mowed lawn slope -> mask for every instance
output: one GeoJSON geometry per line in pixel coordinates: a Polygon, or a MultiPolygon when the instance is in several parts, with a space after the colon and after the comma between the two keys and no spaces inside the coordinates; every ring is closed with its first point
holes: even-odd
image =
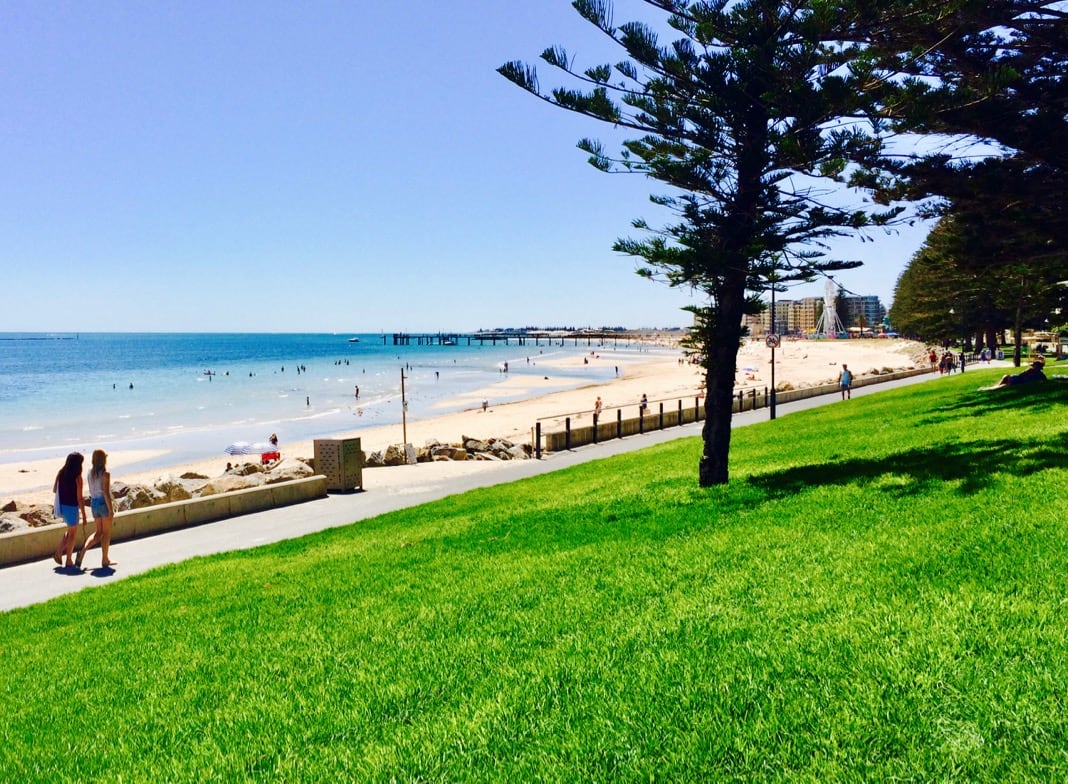
{"type": "Polygon", "coordinates": [[[689,439],[454,498],[294,541],[191,561],[0,616],[0,779],[7,781],[498,781],[502,782],[795,781],[1066,781],[1068,775],[1068,385],[1061,382],[981,393],[994,372],[972,372],[844,402],[734,431],[731,484],[710,490],[697,487],[698,440],[689,439]]]}

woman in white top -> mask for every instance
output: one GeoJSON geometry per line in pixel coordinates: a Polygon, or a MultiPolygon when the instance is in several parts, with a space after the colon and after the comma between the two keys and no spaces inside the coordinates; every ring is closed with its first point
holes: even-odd
{"type": "Polygon", "coordinates": [[[114,502],[111,494],[110,481],[110,474],[106,469],[106,453],[102,450],[98,449],[93,452],[91,459],[91,467],[87,476],[95,527],[94,533],[85,542],[77,557],[76,563],[80,567],[87,550],[99,543],[102,551],[102,567],[107,568],[118,564],[109,558],[109,550],[114,512],[114,502]]]}

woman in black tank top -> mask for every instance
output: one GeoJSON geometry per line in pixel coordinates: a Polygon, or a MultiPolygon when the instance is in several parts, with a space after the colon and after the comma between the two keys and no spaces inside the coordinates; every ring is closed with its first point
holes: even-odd
{"type": "Polygon", "coordinates": [[[53,553],[56,564],[63,564],[62,556],[65,554],[67,568],[75,567],[72,557],[74,545],[76,539],[79,515],[83,526],[87,525],[87,517],[83,502],[83,482],[81,474],[84,458],[82,454],[75,452],[69,454],[64,465],[57,474],[53,489],[57,499],[58,512],[66,524],[66,530],[57,550],[53,553]]]}

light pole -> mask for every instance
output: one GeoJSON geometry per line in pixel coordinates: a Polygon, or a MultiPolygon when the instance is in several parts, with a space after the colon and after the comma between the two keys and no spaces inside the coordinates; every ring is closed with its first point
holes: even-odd
{"type": "Polygon", "coordinates": [[[407,434],[406,425],[407,403],[405,392],[405,373],[403,367],[401,370],[401,392],[402,414],[402,435],[404,447],[407,450],[407,434]]]}
{"type": "Polygon", "coordinates": [[[771,327],[770,332],[766,337],[766,344],[771,350],[771,386],[769,402],[770,420],[776,420],[776,403],[775,354],[776,349],[780,344],[780,338],[777,332],[777,317],[775,301],[776,284],[778,279],[774,266],[769,276],[771,284],[771,327]]]}
{"type": "MultiPolygon", "coordinates": [[[[1063,327],[1058,327],[1058,331],[1056,334],[1056,357],[1059,361],[1062,357],[1063,353],[1061,338],[1061,333],[1059,330],[1063,327]]],[[[1064,280],[1060,281],[1056,281],[1054,285],[1058,287],[1068,287],[1068,280],[1064,280]]],[[[1056,316],[1060,316],[1062,312],[1062,308],[1056,308],[1054,312],[1056,316]]]]}
{"type": "Polygon", "coordinates": [[[773,280],[771,294],[771,335],[769,335],[769,344],[771,348],[771,374],[770,411],[770,420],[776,419],[776,391],[775,368],[775,352],[777,344],[777,330],[775,304],[775,286],[773,280]],[[770,339],[775,337],[775,341],[770,339]]]}

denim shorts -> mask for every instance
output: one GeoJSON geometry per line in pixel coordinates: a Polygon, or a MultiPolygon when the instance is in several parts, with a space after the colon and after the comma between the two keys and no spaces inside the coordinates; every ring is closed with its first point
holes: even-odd
{"type": "Polygon", "coordinates": [[[93,517],[96,519],[104,518],[109,516],[109,510],[107,502],[104,498],[96,499],[91,499],[91,509],[93,517]]]}
{"type": "Polygon", "coordinates": [[[60,513],[67,526],[72,527],[78,525],[80,512],[79,507],[74,505],[60,505],[60,513]]]}

